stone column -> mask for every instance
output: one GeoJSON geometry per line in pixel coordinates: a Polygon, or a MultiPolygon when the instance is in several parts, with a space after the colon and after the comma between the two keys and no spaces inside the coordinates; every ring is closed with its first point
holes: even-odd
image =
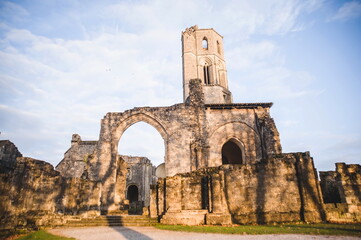
{"type": "Polygon", "coordinates": [[[181,194],[181,177],[179,176],[173,176],[175,177],[167,178],[166,183],[166,209],[167,213],[170,212],[180,212],[181,210],[182,202],[181,204],[182,199],[181,194]]]}
{"type": "Polygon", "coordinates": [[[150,185],[150,198],[149,209],[149,213],[151,218],[156,218],[158,217],[157,210],[157,186],[155,185],[150,185]]]}
{"type": "Polygon", "coordinates": [[[231,216],[228,212],[227,206],[227,202],[225,200],[224,188],[225,184],[224,173],[223,171],[218,172],[220,173],[215,173],[211,175],[212,181],[211,187],[212,185],[211,194],[211,213],[207,214],[206,217],[206,224],[213,225],[228,225],[232,224],[232,221],[231,216]]]}

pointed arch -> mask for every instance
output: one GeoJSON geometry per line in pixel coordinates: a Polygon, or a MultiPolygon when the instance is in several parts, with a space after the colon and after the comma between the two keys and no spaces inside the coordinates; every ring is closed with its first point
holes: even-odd
{"type": "Polygon", "coordinates": [[[244,164],[245,155],[244,152],[244,146],[242,142],[235,138],[231,138],[225,142],[222,147],[222,164],[244,164]]]}
{"type": "Polygon", "coordinates": [[[246,123],[238,121],[230,121],[213,127],[210,133],[208,146],[210,146],[209,154],[209,158],[208,162],[210,167],[214,167],[222,165],[222,148],[224,144],[231,140],[234,143],[241,149],[242,153],[242,163],[245,164],[258,161],[262,158],[261,145],[260,138],[256,131],[246,123]]]}
{"type": "Polygon", "coordinates": [[[117,127],[115,134],[115,138],[117,139],[117,143],[118,143],[121,137],[126,130],[131,126],[136,123],[140,122],[144,122],[154,127],[160,134],[165,141],[167,140],[168,135],[164,126],[159,120],[154,117],[144,113],[136,113],[121,121],[117,127]]]}
{"type": "Polygon", "coordinates": [[[118,150],[119,142],[124,132],[131,126],[136,123],[140,122],[144,122],[150,125],[156,129],[161,136],[164,142],[164,159],[165,165],[167,165],[168,159],[168,138],[169,136],[165,128],[163,123],[154,116],[149,115],[143,112],[139,112],[130,115],[123,119],[119,121],[119,124],[117,125],[112,137],[112,154],[115,155],[119,155],[118,150]]]}
{"type": "Polygon", "coordinates": [[[207,57],[204,57],[200,59],[200,65],[202,68],[202,73],[203,83],[206,85],[214,84],[213,69],[213,63],[211,59],[207,57]]]}

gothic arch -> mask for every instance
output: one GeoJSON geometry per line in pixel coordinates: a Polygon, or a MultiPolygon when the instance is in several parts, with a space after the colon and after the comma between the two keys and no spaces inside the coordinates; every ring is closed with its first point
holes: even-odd
{"type": "Polygon", "coordinates": [[[116,129],[114,138],[115,137],[118,143],[120,139],[124,132],[131,126],[136,123],[140,122],[144,122],[150,125],[156,129],[160,134],[164,140],[166,140],[168,135],[166,130],[164,126],[156,117],[148,115],[149,114],[143,113],[136,113],[126,118],[121,120],[116,129]]]}
{"type": "Polygon", "coordinates": [[[199,62],[200,66],[200,70],[203,81],[204,84],[207,85],[214,84],[215,79],[214,78],[214,65],[211,59],[207,57],[202,57],[199,62]]]}
{"type": "Polygon", "coordinates": [[[248,124],[247,123],[235,120],[234,121],[230,121],[216,125],[212,128],[210,132],[211,133],[210,135],[210,139],[214,133],[220,128],[224,126],[229,124],[236,123],[242,124],[249,128],[256,133],[258,137],[258,132],[248,124]]]}
{"type": "Polygon", "coordinates": [[[168,155],[168,150],[167,152],[168,146],[167,144],[168,140],[168,134],[164,126],[156,117],[148,115],[149,114],[143,113],[135,113],[123,119],[121,119],[114,132],[113,133],[113,148],[114,153],[118,153],[118,145],[121,138],[124,132],[131,126],[136,123],[140,122],[144,122],[150,125],[156,129],[164,140],[165,154],[165,163],[167,163],[168,155]]]}
{"type": "Polygon", "coordinates": [[[222,146],[222,164],[244,164],[245,160],[245,151],[244,144],[240,140],[233,137],[226,140],[226,141],[222,146]],[[229,152],[233,150],[235,152],[229,152]],[[225,148],[229,147],[228,148],[228,149],[225,148]]]}
{"type": "Polygon", "coordinates": [[[261,143],[260,138],[257,132],[247,124],[243,122],[237,121],[232,121],[227,123],[219,124],[213,128],[209,137],[209,143],[210,149],[208,162],[208,166],[213,167],[222,165],[222,148],[225,143],[231,139],[234,139],[242,150],[243,163],[247,163],[256,161],[261,159],[261,143]]]}

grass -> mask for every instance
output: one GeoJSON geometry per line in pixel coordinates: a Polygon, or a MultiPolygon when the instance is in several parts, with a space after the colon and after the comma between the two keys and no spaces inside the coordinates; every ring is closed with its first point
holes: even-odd
{"type": "Polygon", "coordinates": [[[49,233],[44,230],[40,230],[29,234],[25,236],[23,236],[19,238],[16,239],[18,240],[75,240],[74,238],[70,238],[59,236],[53,235],[49,233]]]}
{"type": "Polygon", "coordinates": [[[321,235],[334,235],[357,236],[361,236],[361,224],[295,224],[273,225],[242,225],[229,227],[223,226],[194,226],[172,225],[167,225],[159,224],[155,226],[159,229],[176,231],[195,232],[211,233],[232,234],[298,234],[321,235]]]}

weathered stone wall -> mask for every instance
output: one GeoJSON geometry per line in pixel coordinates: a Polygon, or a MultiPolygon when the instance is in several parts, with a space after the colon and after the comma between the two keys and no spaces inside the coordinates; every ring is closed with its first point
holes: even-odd
{"type": "Polygon", "coordinates": [[[320,180],[320,184],[322,192],[324,203],[341,203],[341,200],[339,187],[340,187],[337,180],[337,172],[335,171],[330,171],[324,172],[326,171],[321,171],[320,173],[319,171],[320,180]]]}
{"type": "Polygon", "coordinates": [[[155,166],[153,166],[149,159],[145,157],[141,157],[127,156],[121,155],[120,157],[125,161],[127,165],[127,169],[126,188],[127,189],[132,185],[137,186],[138,190],[138,201],[142,201],[145,206],[149,206],[150,198],[150,185],[154,185],[156,183],[155,170],[155,166]]]}
{"type": "Polygon", "coordinates": [[[18,150],[17,148],[11,141],[7,140],[1,140],[0,143],[0,173],[5,173],[12,170],[15,166],[17,157],[22,157],[22,155],[18,150]]]}
{"type": "Polygon", "coordinates": [[[277,129],[269,113],[272,103],[238,104],[204,104],[204,94],[201,79],[193,79],[188,82],[189,90],[189,102],[182,104],[178,104],[168,107],[148,107],[136,108],[120,113],[108,113],[102,120],[99,141],[82,141],[79,135],[73,135],[71,148],[65,153],[64,158],[56,168],[64,177],[80,177],[86,171],[90,179],[102,182],[102,205],[108,209],[110,205],[113,210],[121,208],[119,205],[122,200],[119,196],[123,194],[121,188],[126,192],[126,185],[122,188],[116,175],[119,163],[118,148],[119,141],[125,130],[133,124],[142,121],[147,123],[156,128],[164,140],[165,148],[165,170],[166,176],[172,176],[178,173],[184,173],[207,167],[216,167],[222,165],[222,147],[226,142],[231,140],[238,143],[242,153],[242,163],[255,163],[265,158],[269,155],[281,153],[281,146],[277,129]],[[116,187],[118,192],[114,192],[116,187]]]}
{"type": "Polygon", "coordinates": [[[63,160],[56,166],[56,170],[60,172],[62,176],[68,178],[77,177],[77,178],[81,177],[83,173],[87,168],[88,162],[91,158],[97,146],[98,142],[96,141],[82,141],[80,136],[77,134],[73,134],[71,142],[71,147],[65,152],[63,160]]]}
{"type": "Polygon", "coordinates": [[[1,230],[19,227],[34,227],[46,225],[54,225],[61,224],[64,220],[63,214],[99,214],[100,192],[100,183],[78,178],[68,179],[63,178],[57,170],[56,172],[51,164],[30,158],[18,157],[14,169],[7,173],[0,173],[0,222],[1,230]]]}
{"type": "Polygon", "coordinates": [[[342,223],[348,223],[361,222],[361,166],[358,164],[352,164],[348,165],[344,163],[336,163],[336,171],[320,172],[320,184],[321,186],[327,214],[327,220],[331,222],[342,223]]]}
{"type": "MultiPolygon", "coordinates": [[[[199,210],[198,215],[207,214],[206,218],[214,224],[222,224],[229,214],[232,218],[233,223],[259,223],[300,221],[317,222],[324,220],[325,216],[312,158],[307,154],[296,153],[294,154],[283,154],[252,164],[230,165],[224,165],[220,167],[203,169],[189,173],[181,174],[158,181],[157,194],[158,198],[156,202],[158,206],[152,208],[158,210],[158,215],[163,215],[166,208],[162,222],[169,224],[188,224],[188,218],[181,212],[186,211],[189,215],[189,210],[199,210]],[[219,220],[215,221],[216,216],[219,220]]],[[[196,224],[202,224],[201,220],[196,224]]]]}
{"type": "Polygon", "coordinates": [[[344,163],[336,163],[336,168],[338,184],[341,186],[340,193],[342,202],[344,202],[350,205],[354,205],[361,204],[361,165],[357,164],[352,164],[348,165],[344,163]]]}

